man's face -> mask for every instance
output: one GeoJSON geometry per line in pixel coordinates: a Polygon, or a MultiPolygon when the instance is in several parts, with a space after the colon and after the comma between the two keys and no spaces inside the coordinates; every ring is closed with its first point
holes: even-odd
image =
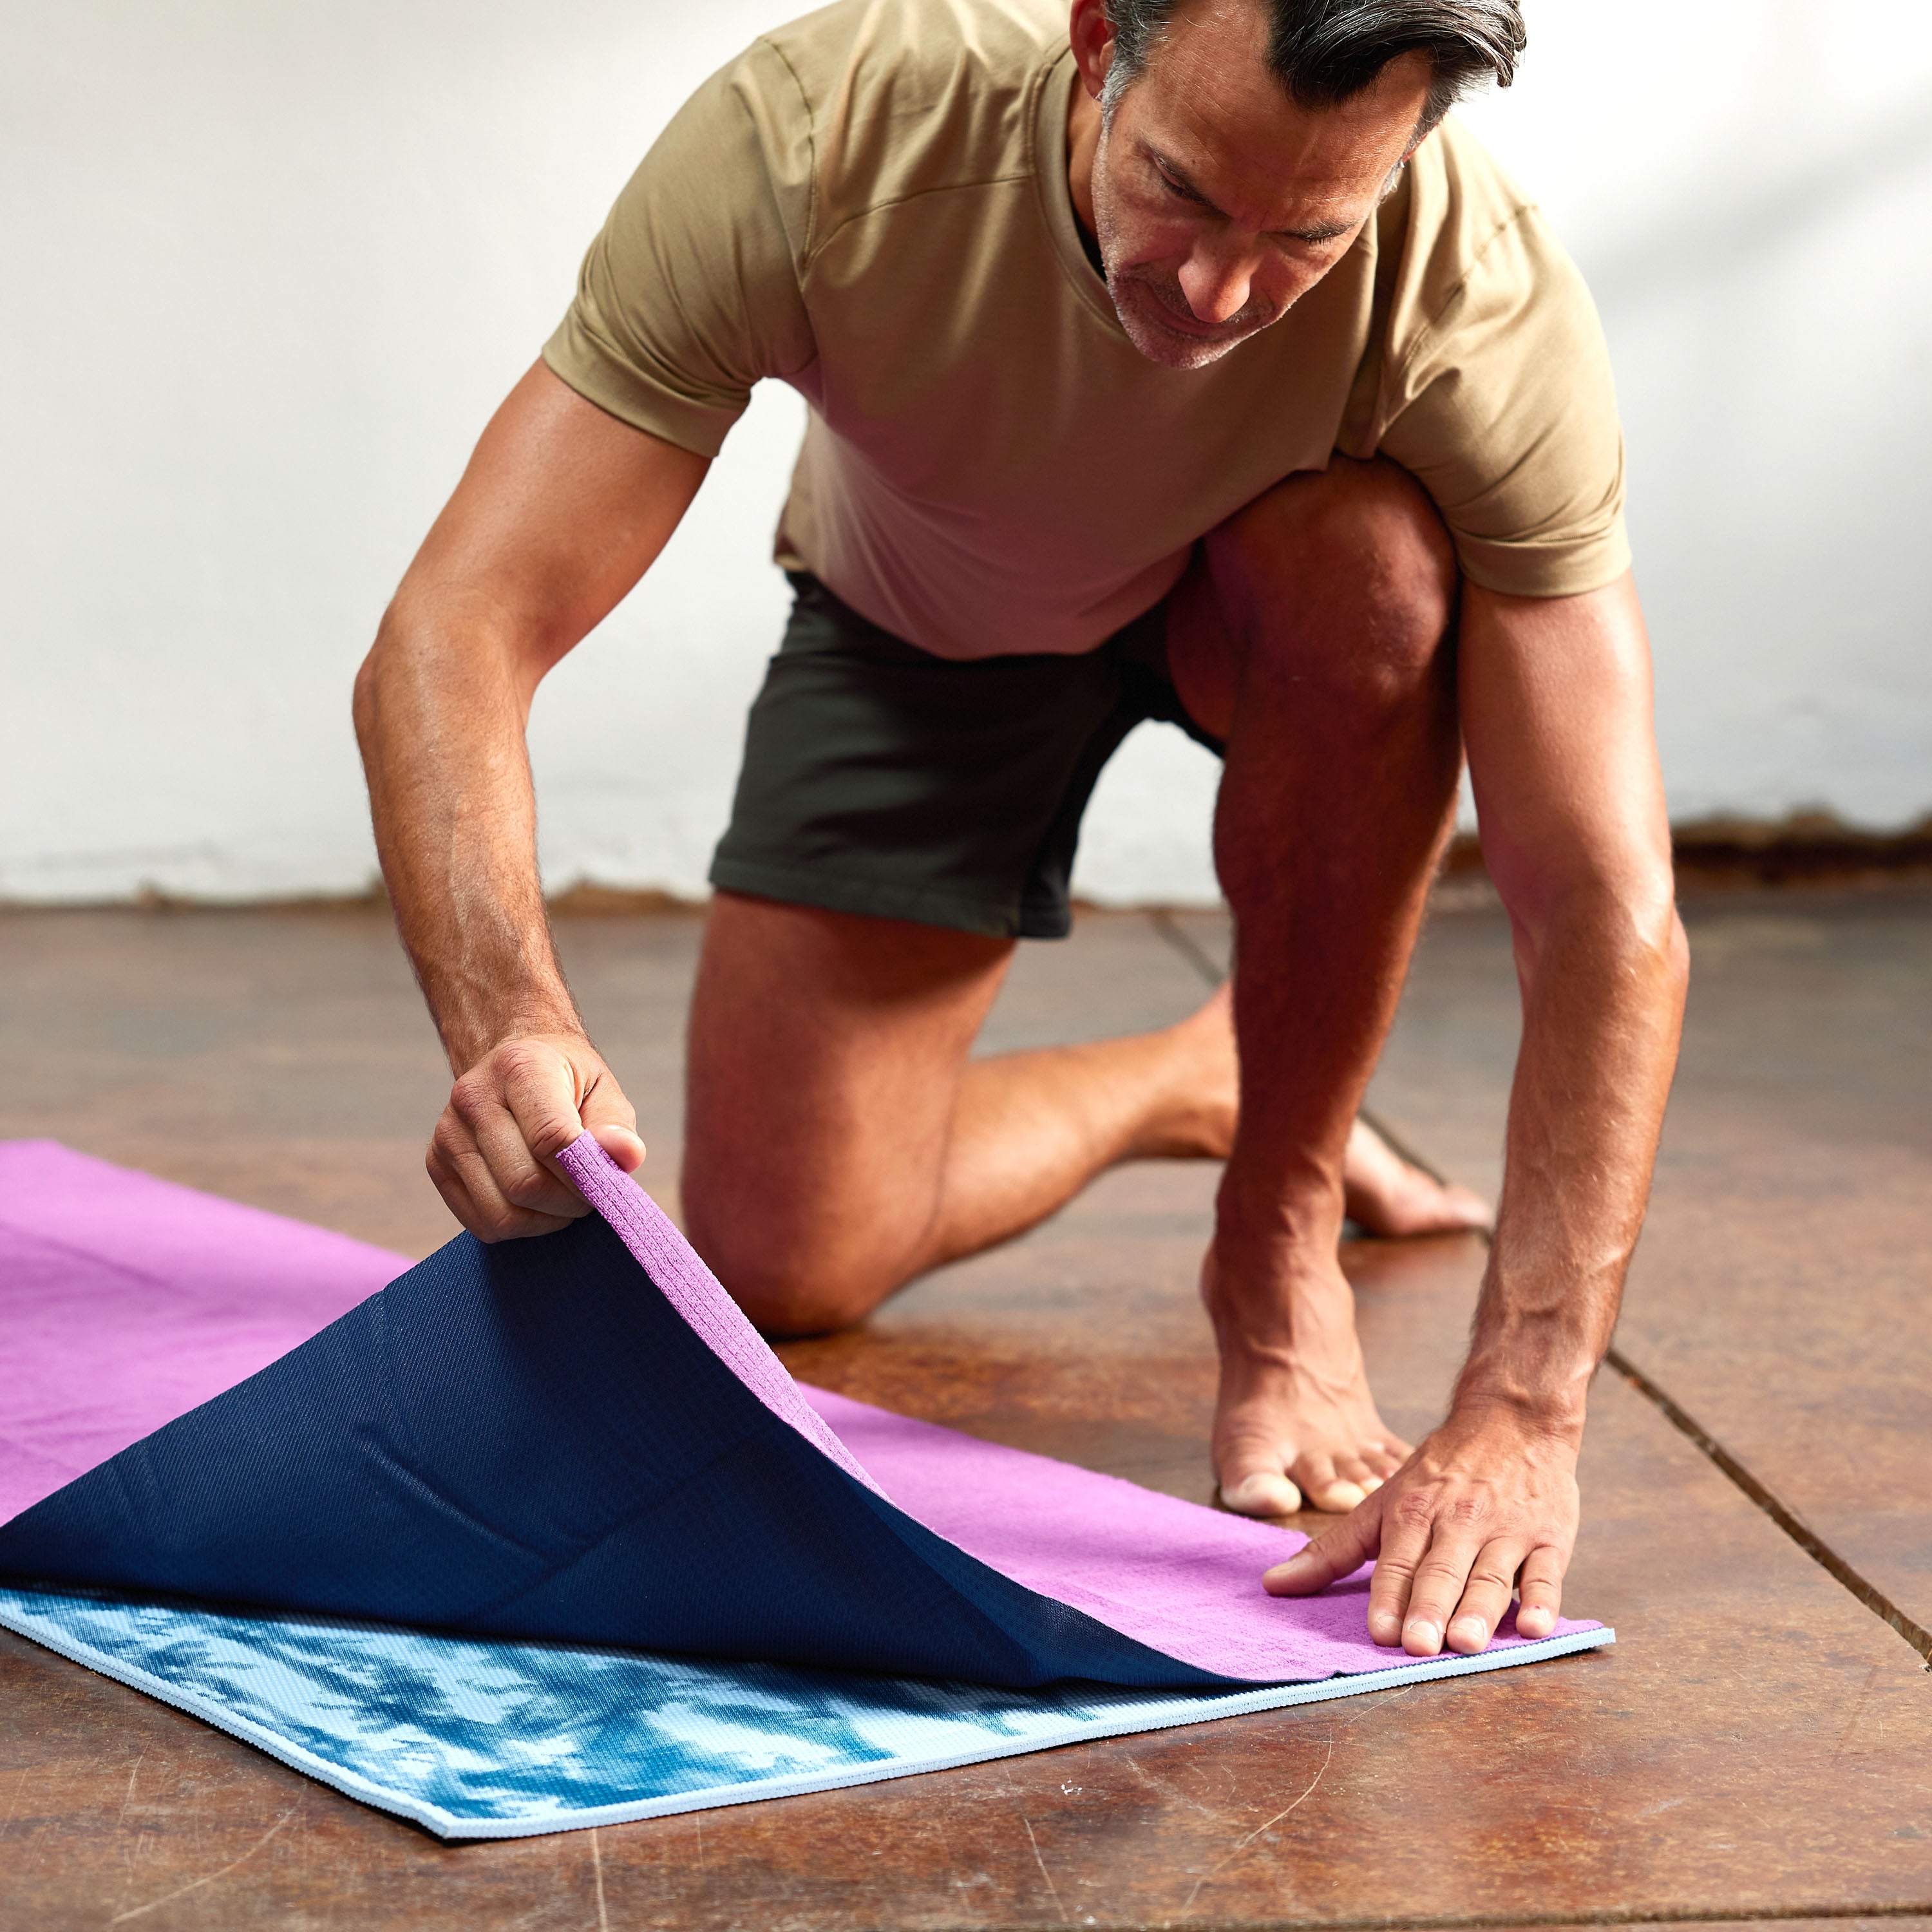
{"type": "Polygon", "coordinates": [[[1261,0],[1192,0],[1178,10],[1165,37],[1107,118],[1094,158],[1091,184],[1096,230],[1112,299],[1129,339],[1148,359],[1179,369],[1203,367],[1276,319],[1346,254],[1410,147],[1432,74],[1426,55],[1407,54],[1391,62],[1370,89],[1338,106],[1311,110],[1298,106],[1264,64],[1268,20],[1261,0]]]}

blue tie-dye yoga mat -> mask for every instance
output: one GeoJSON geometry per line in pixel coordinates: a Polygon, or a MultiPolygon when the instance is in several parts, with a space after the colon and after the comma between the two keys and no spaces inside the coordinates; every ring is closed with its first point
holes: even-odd
{"type": "Polygon", "coordinates": [[[1409,1661],[1366,1640],[1360,1576],[1305,1602],[1267,1598],[1258,1576],[1301,1538],[794,1385],[666,1221],[627,1180],[580,1153],[573,1171],[601,1213],[545,1240],[484,1249],[465,1236],[364,1300],[372,1251],[44,1147],[0,1148],[0,1344],[32,1372],[0,1388],[0,1496],[28,1504],[0,1526],[0,1624],[215,1723],[345,1791],[453,1836],[511,1836],[859,1782],[1073,1742],[1526,1662],[1611,1641],[1590,1624],[1531,1644],[1506,1628],[1484,1657],[1409,1661]]]}
{"type": "Polygon", "coordinates": [[[445,1838],[508,1838],[605,1824],[853,1785],[1051,1748],[1504,1667],[1605,1644],[1612,1634],[1594,1628],[1478,1657],[1406,1660],[1382,1670],[1284,1686],[1168,1694],[1067,1682],[1026,1693],[967,1684],[570,1646],[464,1639],[382,1625],[285,1616],[245,1616],[81,1593],[0,1588],[0,1623],[92,1668],[200,1716],[352,1796],[412,1820],[445,1838]]]}

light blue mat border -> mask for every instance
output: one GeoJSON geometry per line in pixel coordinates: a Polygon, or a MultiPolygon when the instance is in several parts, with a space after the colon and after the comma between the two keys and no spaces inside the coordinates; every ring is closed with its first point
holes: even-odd
{"type": "MultiPolygon", "coordinates": [[[[1174,1727],[1533,1663],[1613,1644],[1614,1630],[1594,1628],[1472,1656],[1414,1660],[1373,1672],[1230,1692],[1154,1694],[1085,1686],[1054,1687],[1044,1693],[993,1692],[970,1687],[875,1684],[884,1697],[904,1694],[952,1708],[923,1712],[942,1729],[980,1725],[980,1738],[964,1748],[899,1752],[814,1770],[758,1775],[602,1804],[569,1806],[568,1788],[527,1798],[519,1815],[460,1814],[411,1791],[384,1784],[230,1707],[220,1696],[161,1675],[90,1643],[64,1626],[54,1610],[116,1609],[230,1633],[260,1628],[266,1621],[153,1604],[118,1605],[97,1593],[0,1587],[0,1626],[225,1730],[352,1798],[412,1820],[446,1839],[503,1839],[581,1828],[856,1785],[981,1762],[1084,1741],[1174,1727]],[[1034,1726],[1018,1733],[997,1726],[1030,1720],[1034,1726]]],[[[708,1684],[724,1693],[721,1705],[742,1696],[766,1712],[783,1706],[786,1679],[799,1684],[800,1736],[810,1735],[814,1720],[807,1697],[812,1674],[783,1672],[770,1666],[649,1658],[637,1653],[558,1651],[583,1667],[656,1668],[675,1674],[688,1690],[708,1684]]],[[[521,1658],[543,1646],[500,1645],[319,1619],[277,1618],[274,1626],[311,1642],[346,1637],[373,1646],[402,1642],[428,1655],[490,1652],[521,1658]]],[[[816,1675],[821,1683],[849,1685],[856,1700],[874,1680],[816,1675]]]]}

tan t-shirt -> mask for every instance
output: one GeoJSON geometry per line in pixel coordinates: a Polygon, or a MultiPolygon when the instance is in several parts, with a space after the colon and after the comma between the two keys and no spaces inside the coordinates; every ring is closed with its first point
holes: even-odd
{"type": "Polygon", "coordinates": [[[543,354],[562,380],[616,417],[704,456],[715,454],[760,379],[789,382],[810,404],[808,426],[777,539],[780,562],[810,570],[859,611],[916,644],[952,657],[1090,649],[1171,589],[1195,540],[1288,473],[1380,450],[1415,474],[1440,507],[1470,578],[1504,592],[1556,596],[1603,586],[1624,568],[1621,442],[1605,344],[1587,290],[1532,205],[1467,132],[1448,122],[1423,143],[1395,194],[1330,273],[1276,322],[1202,370],[1172,370],[1132,348],[1082,247],[1068,190],[1066,129],[1074,75],[1062,0],[845,0],[764,37],[697,92],[652,148],[588,253],[574,304],[543,354]]]}

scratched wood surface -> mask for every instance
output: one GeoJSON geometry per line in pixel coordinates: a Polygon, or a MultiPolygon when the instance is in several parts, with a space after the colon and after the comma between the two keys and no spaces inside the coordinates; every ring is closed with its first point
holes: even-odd
{"type": "MultiPolygon", "coordinates": [[[[1932,1925],[1932,1687],[1913,1654],[1636,1393],[1608,1377],[1599,1385],[1583,1469],[1588,1518],[1571,1607],[1618,1624],[1616,1651],[1516,1672],[1090,1746],[887,1785],[513,1844],[449,1846],[327,1791],[206,1726],[14,1639],[0,1640],[0,1924],[42,1927],[990,1927],[1796,1921],[1932,1925]]],[[[440,1066],[380,920],[334,914],[0,917],[0,1133],[40,1132],[418,1252],[446,1226],[417,1176],[418,1142],[440,1098],[440,1066]]],[[[920,1283],[862,1332],[789,1350],[801,1375],[955,1425],[1203,1499],[1212,1352],[1192,1287],[1214,1178],[1206,1168],[1154,1165],[1119,1172],[1030,1240],[920,1283]]],[[[646,1112],[660,1185],[674,1152],[679,1013],[695,928],[679,919],[573,923],[564,945],[592,1021],[646,1112]]],[[[1198,997],[1184,958],[1147,920],[1089,919],[1068,946],[1028,949],[994,1028],[1008,1042],[1161,1022],[1198,997]]],[[[1438,1412],[1466,1324],[1481,1250],[1458,1240],[1349,1251],[1372,1365],[1394,1422],[1414,1431],[1438,1412]]]]}

